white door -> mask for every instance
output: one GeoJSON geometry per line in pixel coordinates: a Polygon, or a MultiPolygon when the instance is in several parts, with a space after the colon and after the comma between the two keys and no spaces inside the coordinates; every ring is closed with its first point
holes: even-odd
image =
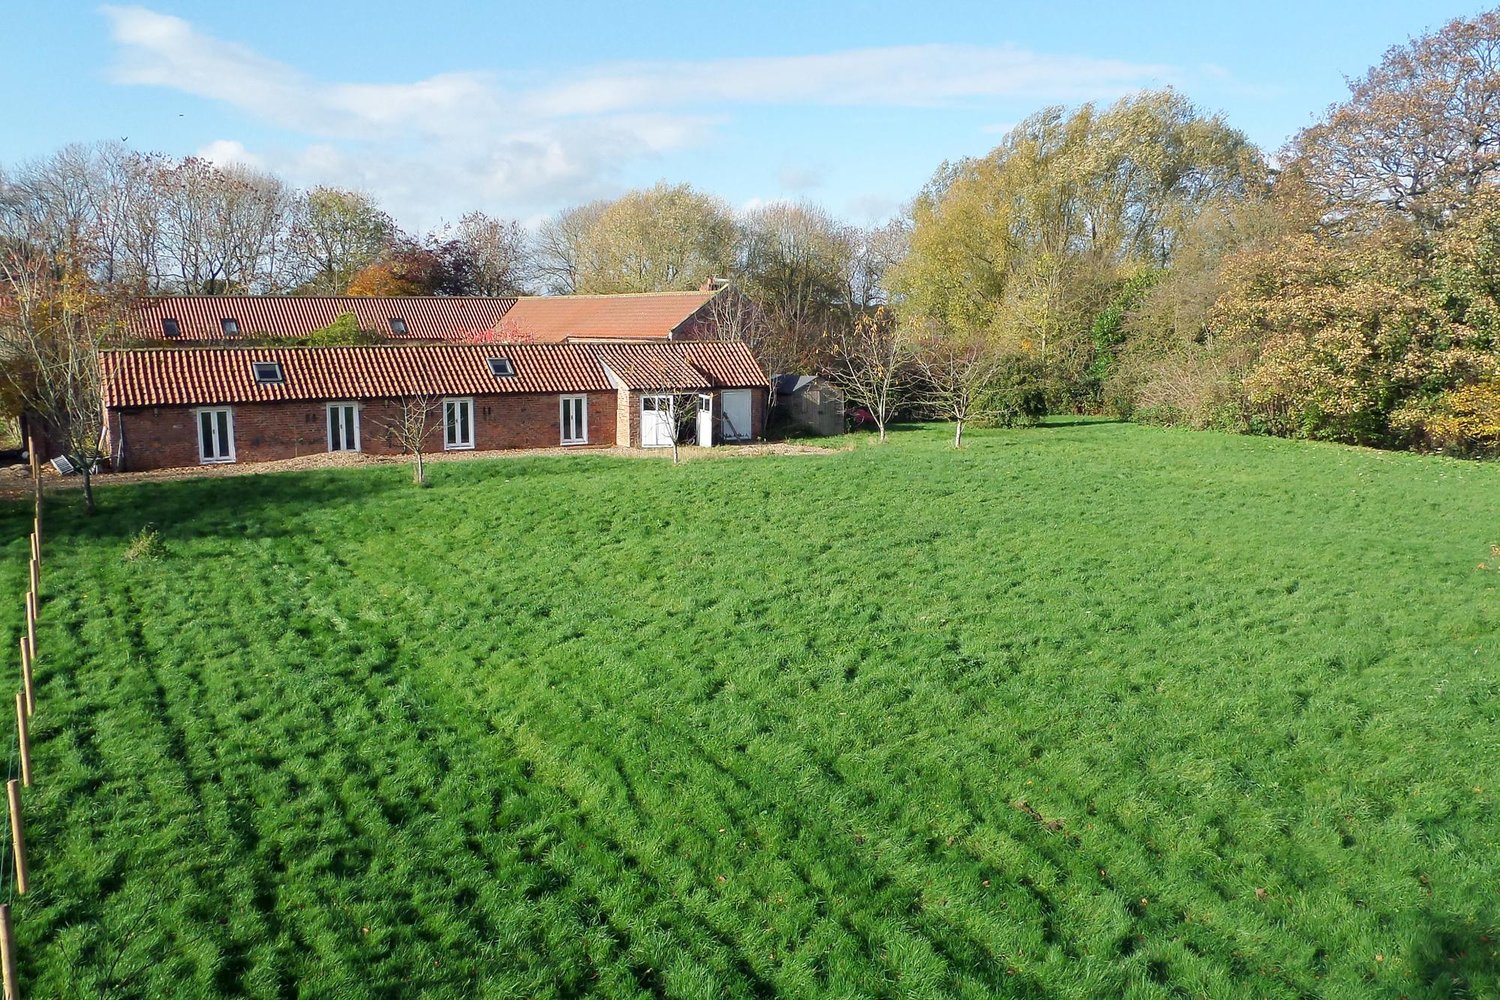
{"type": "Polygon", "coordinates": [[[753,429],[751,421],[751,389],[722,391],[719,396],[721,440],[740,441],[750,440],[753,436],[753,429]]]}
{"type": "Polygon", "coordinates": [[[670,396],[643,395],[641,399],[641,447],[646,448],[670,447],[672,443],[671,427],[672,415],[672,400],[670,396]]]}
{"type": "Polygon", "coordinates": [[[352,403],[330,403],[327,408],[328,418],[328,446],[330,452],[356,452],[360,450],[358,404],[352,403]]]}
{"type": "Polygon", "coordinates": [[[710,447],[713,443],[713,397],[707,394],[698,396],[697,423],[697,444],[702,447],[710,447]]]}
{"type": "Polygon", "coordinates": [[[560,396],[560,416],[561,436],[560,441],[562,445],[587,444],[587,396],[560,396]]]}
{"type": "Polygon", "coordinates": [[[203,465],[235,462],[235,456],[232,409],[224,408],[218,409],[205,409],[198,411],[198,425],[200,452],[200,461],[203,465]]]}
{"type": "Polygon", "coordinates": [[[473,427],[473,400],[466,398],[452,399],[445,399],[443,404],[444,420],[445,448],[449,450],[470,449],[474,448],[473,427]]]}

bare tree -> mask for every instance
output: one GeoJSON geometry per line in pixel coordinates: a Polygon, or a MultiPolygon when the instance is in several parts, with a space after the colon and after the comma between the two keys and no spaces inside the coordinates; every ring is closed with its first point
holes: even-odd
{"type": "Polygon", "coordinates": [[[52,448],[59,451],[82,474],[85,509],[90,514],[96,510],[91,478],[103,456],[104,431],[99,352],[119,336],[119,304],[93,284],[81,262],[63,262],[8,232],[0,249],[0,279],[9,301],[0,309],[0,386],[7,408],[39,424],[52,448]]]}
{"type": "Polygon", "coordinates": [[[882,224],[866,229],[855,230],[853,235],[855,252],[850,278],[850,300],[856,308],[868,308],[888,302],[888,292],[885,286],[886,273],[903,259],[908,252],[912,222],[909,208],[882,224]]]}
{"type": "Polygon", "coordinates": [[[426,486],[424,457],[432,433],[435,428],[434,417],[438,408],[438,400],[428,396],[408,396],[388,401],[395,411],[393,416],[381,422],[382,427],[393,442],[400,446],[402,452],[414,456],[414,483],[419,486],[426,486]]]}
{"type": "Polygon", "coordinates": [[[327,187],[315,187],[297,199],[289,234],[289,249],[299,291],[314,294],[342,294],[356,273],[376,260],[400,239],[401,234],[393,219],[368,195],[360,192],[327,187]]]}
{"type": "MultiPolygon", "coordinates": [[[[786,338],[778,336],[764,309],[731,284],[719,290],[707,303],[705,317],[715,339],[736,340],[745,343],[765,371],[774,376],[798,371],[807,362],[793,351],[786,338]]],[[[767,407],[774,406],[774,379],[767,407]]]]}
{"type": "Polygon", "coordinates": [[[665,425],[671,446],[673,465],[680,464],[680,445],[691,441],[696,429],[701,397],[699,391],[677,388],[654,390],[643,392],[642,396],[656,399],[657,413],[666,412],[665,425]]]}
{"type": "Polygon", "coordinates": [[[588,236],[608,207],[608,202],[600,200],[569,208],[542,223],[536,237],[536,272],[549,294],[575,294],[579,288],[581,273],[597,270],[598,264],[593,260],[587,244],[588,236]]]}
{"type": "Polygon", "coordinates": [[[918,399],[937,413],[954,422],[953,448],[961,448],[966,423],[993,412],[993,391],[1005,367],[1005,359],[990,343],[977,338],[960,339],[947,336],[933,335],[920,344],[913,357],[918,399]]]}
{"type": "Polygon", "coordinates": [[[221,167],[196,157],[176,162],[164,161],[154,173],[164,277],[173,290],[196,294],[249,293],[282,289],[293,257],[287,240],[295,202],[291,190],[278,178],[239,166],[221,167]]]}
{"type": "Polygon", "coordinates": [[[866,410],[877,426],[880,441],[885,442],[888,424],[910,387],[916,349],[916,339],[911,325],[900,321],[884,306],[862,315],[849,327],[839,332],[835,342],[829,379],[840,389],[848,403],[866,410]]]}
{"type": "Polygon", "coordinates": [[[531,280],[532,262],[530,240],[524,228],[516,221],[496,218],[475,210],[463,216],[456,225],[446,226],[431,238],[431,242],[441,245],[451,245],[462,262],[469,294],[488,296],[512,296],[524,293],[531,280]]]}

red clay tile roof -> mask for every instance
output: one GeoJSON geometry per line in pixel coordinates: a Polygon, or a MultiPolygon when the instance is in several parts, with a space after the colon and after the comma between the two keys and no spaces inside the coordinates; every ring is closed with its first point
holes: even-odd
{"type": "Polygon", "coordinates": [[[612,388],[591,348],[571,345],[445,345],[440,344],[313,348],[198,348],[102,351],[103,400],[108,408],[168,405],[204,405],[303,400],[371,399],[423,395],[461,395],[606,391],[612,388]],[[285,381],[266,384],[256,383],[251,366],[257,362],[280,362],[285,381]],[[489,357],[510,357],[517,374],[498,378],[488,368],[489,357]]]}
{"type": "Polygon", "coordinates": [[[759,387],[768,385],[768,379],[747,346],[741,341],[683,341],[670,344],[610,344],[597,346],[599,359],[630,389],[675,391],[680,390],[759,387]]]}
{"type": "Polygon", "coordinates": [[[302,337],[330,324],[345,312],[353,312],[362,328],[392,339],[425,340],[458,340],[490,332],[517,300],[513,298],[462,297],[421,297],[171,296],[145,300],[129,317],[129,333],[135,338],[170,342],[227,341],[220,322],[227,317],[237,320],[242,337],[271,336],[302,337]],[[175,318],[181,331],[177,338],[166,337],[162,320],[175,318]],[[390,319],[404,319],[408,331],[403,335],[391,332],[390,319]]]}
{"type": "Polygon", "coordinates": [[[696,291],[619,295],[583,295],[518,298],[501,323],[501,333],[511,333],[536,342],[559,342],[569,338],[638,340],[670,338],[694,318],[713,295],[713,291],[696,291]]]}
{"type": "Polygon", "coordinates": [[[691,388],[764,386],[768,382],[744,344],[696,341],[615,346],[551,344],[480,345],[434,344],[349,347],[203,348],[113,350],[101,352],[104,404],[111,409],[152,406],[183,406],[285,401],[391,398],[416,395],[467,395],[607,391],[613,388],[601,362],[605,351],[618,351],[614,361],[635,377],[645,377],[642,388],[677,389],[651,382],[653,376],[665,371],[691,374],[691,388]],[[258,362],[280,362],[284,382],[257,384],[251,367],[258,362]],[[488,358],[510,357],[516,375],[496,378],[489,369],[488,358]]]}
{"type": "Polygon", "coordinates": [[[496,298],[474,297],[408,297],[170,296],[145,300],[131,315],[127,330],[133,338],[170,343],[227,342],[221,323],[224,318],[236,319],[242,337],[303,337],[331,323],[345,312],[353,312],[362,328],[393,340],[462,342],[484,337],[540,343],[561,343],[571,338],[639,340],[668,339],[690,326],[713,292],[673,292],[625,295],[496,298]],[[176,319],[180,333],[175,337],[166,336],[162,320],[176,319]],[[398,335],[389,329],[391,318],[404,319],[407,332],[398,335]]]}

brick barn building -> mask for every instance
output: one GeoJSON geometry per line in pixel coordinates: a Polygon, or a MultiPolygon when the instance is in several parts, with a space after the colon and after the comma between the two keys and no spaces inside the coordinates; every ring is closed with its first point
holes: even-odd
{"type": "Polygon", "coordinates": [[[543,447],[670,447],[669,411],[692,407],[685,442],[706,445],[749,440],[763,433],[768,379],[747,347],[738,341],[639,339],[634,342],[481,344],[409,343],[340,347],[169,347],[104,351],[100,357],[107,452],[116,471],[283,459],[323,452],[400,453],[395,426],[409,402],[420,399],[431,412],[428,450],[484,450],[543,447]]]}

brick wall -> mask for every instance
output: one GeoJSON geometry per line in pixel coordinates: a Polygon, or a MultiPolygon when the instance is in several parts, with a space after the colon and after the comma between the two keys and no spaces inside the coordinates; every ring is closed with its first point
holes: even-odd
{"type": "MultiPolygon", "coordinates": [[[[235,454],[238,462],[260,462],[291,458],[328,451],[326,403],[314,402],[233,405],[235,454]]],[[[124,468],[136,470],[200,465],[195,407],[163,407],[110,412],[111,453],[124,441],[124,468]]],[[[510,394],[473,397],[475,450],[492,450],[559,446],[561,433],[559,396],[554,394],[510,394]]],[[[400,408],[392,401],[364,401],[360,411],[360,450],[373,454],[397,454],[401,450],[385,426],[395,421],[400,408]]],[[[616,442],[616,392],[587,393],[588,446],[608,446],[616,442]]],[[[434,411],[428,450],[444,451],[441,406],[434,411]]]]}

